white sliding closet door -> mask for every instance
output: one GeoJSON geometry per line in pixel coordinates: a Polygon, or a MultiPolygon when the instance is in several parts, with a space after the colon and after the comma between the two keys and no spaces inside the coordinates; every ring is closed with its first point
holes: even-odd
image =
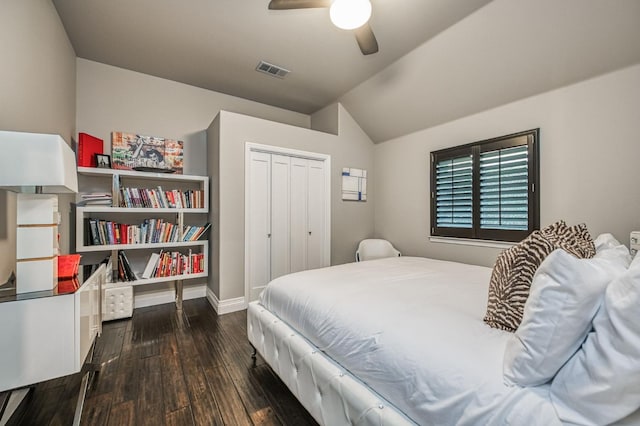
{"type": "Polygon", "coordinates": [[[325,245],[325,206],[326,194],[324,161],[308,160],[308,184],[307,188],[308,208],[307,218],[308,222],[307,253],[307,264],[305,269],[315,269],[328,265],[324,257],[325,245]]]}
{"type": "Polygon", "coordinates": [[[290,236],[291,248],[291,272],[297,272],[307,269],[307,252],[308,218],[307,210],[308,200],[308,160],[295,157],[291,159],[291,232],[290,236]]]}
{"type": "Polygon", "coordinates": [[[271,154],[271,238],[271,279],[290,273],[290,243],[289,239],[290,231],[290,204],[289,200],[290,188],[290,168],[291,158],[287,156],[271,154]]]}
{"type": "Polygon", "coordinates": [[[271,204],[270,200],[271,162],[271,154],[251,151],[250,156],[250,172],[248,194],[249,205],[248,220],[248,233],[247,240],[249,257],[247,261],[249,266],[247,273],[249,296],[249,300],[255,300],[266,285],[270,280],[271,273],[270,256],[271,246],[270,242],[271,226],[271,204]]]}

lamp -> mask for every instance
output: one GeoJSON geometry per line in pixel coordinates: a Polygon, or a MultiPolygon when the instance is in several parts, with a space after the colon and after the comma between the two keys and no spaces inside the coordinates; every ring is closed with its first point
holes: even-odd
{"type": "Polygon", "coordinates": [[[341,29],[350,30],[358,28],[365,24],[369,19],[371,15],[372,7],[369,0],[334,0],[330,7],[330,18],[334,25],[341,29]]]}
{"type": "Polygon", "coordinates": [[[59,220],[57,193],[70,193],[77,192],[76,162],[74,153],[60,135],[30,133],[7,131],[0,131],[0,189],[17,192],[16,267],[16,293],[23,293],[55,289],[57,282],[58,228],[59,220]]]}

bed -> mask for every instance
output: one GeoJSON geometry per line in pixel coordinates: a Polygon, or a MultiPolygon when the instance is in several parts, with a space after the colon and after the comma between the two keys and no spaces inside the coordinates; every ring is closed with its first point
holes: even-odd
{"type": "Polygon", "coordinates": [[[270,282],[258,301],[248,304],[248,339],[254,347],[317,421],[324,425],[426,425],[562,425],[550,396],[550,383],[527,387],[505,385],[503,377],[503,357],[507,343],[512,333],[488,327],[483,321],[487,303],[487,289],[492,268],[414,257],[399,257],[341,265],[284,276],[270,282]]]}

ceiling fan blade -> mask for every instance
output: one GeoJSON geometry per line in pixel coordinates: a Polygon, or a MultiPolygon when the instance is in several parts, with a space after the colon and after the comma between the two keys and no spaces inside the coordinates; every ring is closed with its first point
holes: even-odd
{"type": "Polygon", "coordinates": [[[316,8],[327,8],[331,6],[331,0],[271,0],[269,4],[268,9],[273,10],[286,10],[293,9],[316,8]]]}
{"type": "Polygon", "coordinates": [[[365,23],[364,25],[354,30],[356,39],[363,55],[369,55],[378,52],[378,44],[375,36],[369,24],[365,23]]]}

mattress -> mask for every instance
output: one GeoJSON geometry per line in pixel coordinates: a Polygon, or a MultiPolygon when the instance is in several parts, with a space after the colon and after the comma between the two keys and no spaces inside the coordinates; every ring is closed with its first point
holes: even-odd
{"type": "Polygon", "coordinates": [[[497,425],[555,425],[560,424],[549,398],[547,385],[531,388],[508,387],[502,381],[502,362],[505,344],[510,333],[489,328],[482,320],[486,306],[487,288],[491,272],[490,268],[422,258],[400,257],[355,263],[296,273],[273,280],[261,295],[260,304],[303,336],[339,365],[418,424],[497,425]]]}

